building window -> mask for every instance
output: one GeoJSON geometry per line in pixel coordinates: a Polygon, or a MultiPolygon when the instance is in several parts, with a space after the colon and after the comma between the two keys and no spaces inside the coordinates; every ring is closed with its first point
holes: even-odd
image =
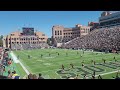
{"type": "Polygon", "coordinates": [[[58,34],[59,36],[59,32],[58,30],[58,34]]]}
{"type": "Polygon", "coordinates": [[[55,35],[57,35],[56,31],[55,30],[55,35]]]}
{"type": "Polygon", "coordinates": [[[11,36],[14,36],[14,34],[11,34],[11,36]]]}
{"type": "Polygon", "coordinates": [[[60,31],[60,35],[62,35],[62,31],[60,31]]]}

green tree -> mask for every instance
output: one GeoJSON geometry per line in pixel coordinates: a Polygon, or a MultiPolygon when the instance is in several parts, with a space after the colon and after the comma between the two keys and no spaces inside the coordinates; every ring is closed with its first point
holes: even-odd
{"type": "Polygon", "coordinates": [[[50,45],[52,45],[52,41],[51,38],[48,38],[47,40],[47,44],[50,45]]]}
{"type": "Polygon", "coordinates": [[[3,39],[3,35],[2,36],[1,34],[0,39],[3,39]]]}
{"type": "Polygon", "coordinates": [[[3,42],[1,38],[0,41],[0,47],[3,46],[3,42]]]}
{"type": "Polygon", "coordinates": [[[0,37],[0,47],[3,46],[3,40],[2,42],[3,36],[2,34],[0,37]]]}

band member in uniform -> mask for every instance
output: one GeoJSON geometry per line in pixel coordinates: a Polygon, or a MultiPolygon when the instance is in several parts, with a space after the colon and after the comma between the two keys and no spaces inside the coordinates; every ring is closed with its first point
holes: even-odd
{"type": "Polygon", "coordinates": [[[58,55],[59,57],[59,52],[58,55]]]}
{"type": "Polygon", "coordinates": [[[73,70],[74,66],[73,64],[72,64],[69,65],[72,67],[73,70]]]}
{"type": "Polygon", "coordinates": [[[84,64],[82,64],[82,67],[84,67],[84,64]]]}
{"type": "Polygon", "coordinates": [[[84,63],[84,59],[83,61],[80,63],[84,63]]]}
{"type": "Polygon", "coordinates": [[[49,57],[51,55],[49,52],[49,57]]]}
{"type": "Polygon", "coordinates": [[[41,55],[41,59],[43,57],[42,53],[41,55]]]}
{"type": "Polygon", "coordinates": [[[84,55],[84,51],[83,49],[83,53],[84,55]]]}
{"type": "Polygon", "coordinates": [[[66,56],[68,56],[68,53],[66,51],[66,56]]]}
{"type": "Polygon", "coordinates": [[[117,62],[116,58],[115,61],[116,62],[117,62]]]}
{"type": "Polygon", "coordinates": [[[99,74],[98,79],[102,79],[101,74],[100,76],[99,74]]]}
{"type": "Polygon", "coordinates": [[[18,54],[17,59],[19,59],[19,55],[18,54]]]}
{"type": "Polygon", "coordinates": [[[95,61],[91,60],[91,64],[92,63],[95,61]]]}
{"type": "Polygon", "coordinates": [[[77,50],[77,54],[80,54],[78,52],[77,50]]]}
{"type": "Polygon", "coordinates": [[[95,60],[94,62],[94,66],[96,64],[95,60]]]}
{"type": "Polygon", "coordinates": [[[115,59],[115,55],[113,59],[116,61],[114,62],[117,62],[116,57],[115,59]]]}
{"type": "Polygon", "coordinates": [[[85,74],[83,78],[83,79],[87,79],[86,74],[85,74]]]}
{"type": "Polygon", "coordinates": [[[80,79],[77,77],[79,77],[78,73],[74,79],[80,79]]]}
{"type": "Polygon", "coordinates": [[[106,60],[104,58],[104,63],[106,63],[106,60]]]}
{"type": "Polygon", "coordinates": [[[30,59],[30,55],[28,55],[28,59],[30,59]]]}
{"type": "Polygon", "coordinates": [[[93,75],[95,76],[95,71],[94,69],[93,75]]]}
{"type": "Polygon", "coordinates": [[[92,79],[95,79],[95,77],[96,76],[92,75],[92,79]]]}
{"type": "Polygon", "coordinates": [[[115,60],[115,58],[116,60],[115,55],[113,59],[115,60]]]}
{"type": "Polygon", "coordinates": [[[63,71],[65,67],[63,66],[65,65],[62,65],[62,69],[63,71]]]}
{"type": "Polygon", "coordinates": [[[82,57],[82,55],[79,56],[82,57]]]}

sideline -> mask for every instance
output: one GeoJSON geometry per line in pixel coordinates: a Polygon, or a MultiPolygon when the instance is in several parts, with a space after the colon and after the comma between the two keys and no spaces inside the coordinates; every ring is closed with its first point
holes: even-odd
{"type": "Polygon", "coordinates": [[[20,64],[24,70],[27,74],[28,76],[30,73],[26,68],[20,61],[21,60],[18,60],[16,56],[13,52],[12,50],[10,53],[10,54],[12,57],[14,62],[16,63],[20,63],[20,64]]]}

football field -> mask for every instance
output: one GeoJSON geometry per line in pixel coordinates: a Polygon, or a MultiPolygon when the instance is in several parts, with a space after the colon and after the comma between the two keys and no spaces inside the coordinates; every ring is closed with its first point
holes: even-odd
{"type": "Polygon", "coordinates": [[[21,62],[26,68],[30,73],[38,75],[40,72],[44,78],[49,79],[64,79],[68,77],[75,77],[78,73],[79,77],[79,78],[83,78],[85,74],[89,78],[91,78],[91,76],[95,70],[96,77],[96,79],[99,74],[105,79],[112,79],[114,75],[115,78],[116,73],[120,68],[120,56],[119,54],[109,53],[106,54],[102,52],[83,51],[79,50],[61,49],[37,49],[35,50],[28,50],[14,51],[14,54],[18,57],[21,62]],[[62,67],[63,64],[65,68],[63,72],[62,67]],[[73,64],[74,66],[74,68],[72,68],[70,64],[73,64]],[[107,61],[104,64],[103,59],[107,61]],[[92,60],[95,61],[95,66],[94,64],[92,61],[92,60]],[[81,65],[84,64],[84,67],[81,65]],[[114,58],[115,56],[115,60],[114,58]]]}

